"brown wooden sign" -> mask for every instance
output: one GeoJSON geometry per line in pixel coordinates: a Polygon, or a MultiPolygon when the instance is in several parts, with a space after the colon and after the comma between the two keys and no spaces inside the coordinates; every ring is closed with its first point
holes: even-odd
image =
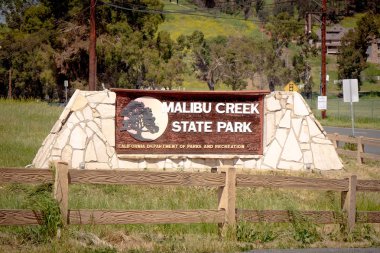
{"type": "Polygon", "coordinates": [[[218,92],[192,92],[112,89],[116,94],[116,151],[120,154],[225,154],[248,155],[261,155],[263,151],[263,129],[264,97],[269,91],[218,92]]]}

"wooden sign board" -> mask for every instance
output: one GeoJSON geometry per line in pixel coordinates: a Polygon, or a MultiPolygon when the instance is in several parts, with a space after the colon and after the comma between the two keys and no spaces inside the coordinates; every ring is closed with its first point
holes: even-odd
{"type": "Polygon", "coordinates": [[[116,109],[115,130],[116,150],[118,154],[212,154],[261,155],[263,151],[263,130],[264,98],[269,91],[219,92],[192,92],[113,89],[116,94],[116,109]]]}

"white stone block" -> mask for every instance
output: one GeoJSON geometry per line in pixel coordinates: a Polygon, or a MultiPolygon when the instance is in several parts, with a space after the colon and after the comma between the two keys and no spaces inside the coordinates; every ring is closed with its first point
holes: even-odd
{"type": "Polygon", "coordinates": [[[51,154],[53,156],[57,156],[61,157],[61,154],[62,150],[60,149],[52,149],[51,154]]]}
{"type": "Polygon", "coordinates": [[[70,109],[72,110],[70,111],[78,111],[82,109],[86,106],[88,102],[86,98],[81,94],[78,94],[70,109]]]}
{"type": "Polygon", "coordinates": [[[276,140],[273,140],[269,147],[267,152],[265,154],[263,162],[266,166],[267,165],[272,168],[276,168],[278,160],[279,160],[282,149],[281,147],[276,140]]]}
{"type": "Polygon", "coordinates": [[[54,148],[61,149],[67,144],[68,140],[68,138],[71,132],[70,129],[66,128],[64,130],[59,133],[55,143],[54,146],[54,148]]]}
{"type": "Polygon", "coordinates": [[[80,122],[84,121],[84,117],[81,111],[76,111],[75,114],[78,119],[80,122]]]}
{"type": "Polygon", "coordinates": [[[114,118],[115,116],[115,107],[114,105],[104,104],[99,104],[96,108],[96,109],[99,113],[100,117],[104,119],[107,118],[114,118]]]}
{"type": "Polygon", "coordinates": [[[257,160],[253,159],[243,159],[244,161],[244,168],[247,169],[253,169],[257,168],[257,160]]]}
{"type": "Polygon", "coordinates": [[[300,143],[300,146],[301,150],[310,150],[310,144],[308,143],[300,143]]]}
{"type": "Polygon", "coordinates": [[[61,159],[66,162],[70,163],[72,159],[73,153],[73,151],[70,145],[66,145],[63,149],[62,152],[61,159]]]}
{"type": "Polygon", "coordinates": [[[319,128],[315,122],[314,120],[309,117],[306,117],[307,123],[308,124],[310,137],[313,137],[318,135],[322,133],[321,129],[319,129],[319,128]]]}
{"type": "MultiPolygon", "coordinates": [[[[97,125],[95,122],[96,121],[92,121],[88,122],[87,126],[102,140],[106,141],[106,137],[104,135],[101,131],[100,129],[101,129],[100,125],[97,125]]],[[[100,124],[100,122],[98,123],[100,124]]]]}
{"type": "Polygon", "coordinates": [[[304,161],[303,161],[305,165],[308,164],[313,164],[313,155],[311,151],[309,150],[304,152],[303,151],[303,155],[304,161]]]}
{"type": "Polygon", "coordinates": [[[166,159],[160,159],[156,160],[156,163],[158,170],[162,171],[165,170],[166,166],[166,159]]]}
{"type": "Polygon", "coordinates": [[[276,111],[281,110],[281,105],[278,99],[277,101],[273,96],[270,96],[265,98],[266,103],[266,107],[269,112],[273,112],[276,111]]]}
{"type": "Polygon", "coordinates": [[[89,121],[93,120],[93,116],[92,109],[88,106],[84,108],[83,111],[84,119],[85,121],[89,121]]]}
{"type": "Polygon", "coordinates": [[[93,139],[95,148],[96,156],[98,160],[98,162],[108,162],[109,160],[109,156],[108,156],[105,143],[97,136],[95,135],[93,139]]]}
{"type": "Polygon", "coordinates": [[[117,169],[119,168],[119,164],[118,161],[119,161],[117,157],[117,154],[116,153],[112,156],[111,161],[112,169],[117,169]]]}
{"type": "Polygon", "coordinates": [[[114,147],[115,145],[115,120],[113,119],[103,119],[101,122],[102,126],[101,128],[106,140],[109,144],[109,145],[114,147]]]}
{"type": "Polygon", "coordinates": [[[89,94],[86,96],[87,100],[91,103],[100,103],[104,100],[106,96],[106,92],[95,92],[97,93],[89,94]]]}
{"type": "Polygon", "coordinates": [[[301,132],[299,137],[299,141],[302,143],[308,143],[310,141],[310,137],[309,130],[308,126],[304,124],[302,124],[301,132]]]}
{"type": "Polygon", "coordinates": [[[299,137],[300,133],[301,125],[302,127],[302,118],[292,118],[292,127],[296,136],[299,137]]]}
{"type": "Polygon", "coordinates": [[[266,116],[266,143],[270,143],[271,141],[274,137],[276,129],[274,122],[274,114],[270,113],[269,112],[266,116]]]}
{"type": "Polygon", "coordinates": [[[298,116],[308,116],[310,113],[308,107],[308,106],[304,100],[301,95],[295,92],[294,95],[294,114],[298,116]]]}
{"type": "Polygon", "coordinates": [[[119,169],[131,170],[135,170],[139,168],[138,164],[139,163],[135,161],[137,160],[125,160],[119,159],[118,162],[119,165],[119,169]]]}
{"type": "Polygon", "coordinates": [[[107,104],[115,104],[116,100],[116,94],[115,92],[107,91],[106,94],[105,98],[102,102],[102,103],[107,104]]]}
{"type": "Polygon", "coordinates": [[[75,127],[71,134],[70,139],[70,146],[74,149],[84,149],[86,145],[86,142],[87,136],[83,129],[81,127],[77,126],[78,127],[75,127]]]}
{"type": "Polygon", "coordinates": [[[87,146],[86,148],[85,155],[85,162],[96,162],[97,160],[96,152],[95,150],[95,146],[93,141],[90,141],[87,146]]]}
{"type": "Polygon", "coordinates": [[[279,127],[282,128],[287,128],[289,129],[291,125],[291,119],[290,115],[291,111],[290,110],[286,110],[285,114],[284,115],[279,124],[279,127]]]}
{"type": "Polygon", "coordinates": [[[57,120],[50,132],[50,133],[54,134],[60,131],[62,127],[62,124],[60,120],[57,120]]]}
{"type": "Polygon", "coordinates": [[[322,170],[339,170],[343,168],[343,165],[340,159],[337,154],[335,149],[332,145],[318,144],[312,143],[311,145],[311,149],[313,154],[314,162],[315,169],[322,170]]]}
{"type": "Polygon", "coordinates": [[[285,128],[281,129],[277,129],[276,134],[276,139],[281,147],[284,147],[286,141],[290,130],[288,129],[284,129],[285,128]]]}
{"type": "Polygon", "coordinates": [[[85,127],[84,130],[87,136],[87,138],[92,139],[92,137],[94,134],[94,133],[89,127],[85,127]]]}
{"type": "Polygon", "coordinates": [[[295,162],[284,161],[280,161],[278,167],[278,169],[295,170],[302,170],[304,168],[304,164],[303,163],[295,162]]]}
{"type": "Polygon", "coordinates": [[[66,123],[67,124],[71,124],[75,127],[80,121],[74,112],[73,114],[71,114],[66,123]]]}
{"type": "Polygon", "coordinates": [[[146,170],[147,168],[147,164],[145,159],[141,159],[143,160],[139,160],[138,163],[138,169],[141,170],[146,170]]]}
{"type": "Polygon", "coordinates": [[[104,170],[111,169],[111,168],[108,163],[100,163],[96,162],[98,163],[86,163],[85,165],[85,169],[92,170],[104,170]]]}
{"type": "Polygon", "coordinates": [[[80,164],[80,163],[84,162],[84,151],[82,150],[73,150],[72,158],[71,163],[72,168],[76,169],[79,168],[80,164]]]}
{"type": "Polygon", "coordinates": [[[77,89],[71,97],[69,101],[59,118],[59,120],[64,121],[65,121],[70,112],[72,107],[73,107],[74,103],[76,100],[78,95],[81,93],[80,90],[77,89]]]}
{"type": "Polygon", "coordinates": [[[157,163],[157,159],[150,159],[146,161],[146,169],[150,171],[158,171],[159,169],[159,167],[157,163]]]}
{"type": "Polygon", "coordinates": [[[323,144],[331,144],[332,146],[332,143],[329,139],[325,138],[321,138],[313,137],[312,140],[314,143],[323,144]]]}
{"type": "Polygon", "coordinates": [[[108,156],[111,157],[115,154],[115,149],[112,147],[106,144],[106,151],[108,156]]]}
{"type": "Polygon", "coordinates": [[[276,127],[278,126],[280,122],[283,117],[284,113],[283,110],[278,110],[280,111],[276,111],[275,114],[275,127],[276,127]]]}
{"type": "Polygon", "coordinates": [[[293,105],[293,96],[289,96],[287,99],[287,102],[285,103],[292,105],[293,105]]]}
{"type": "Polygon", "coordinates": [[[285,143],[281,157],[283,159],[287,161],[293,161],[297,162],[301,160],[302,156],[302,152],[299,145],[297,140],[293,131],[291,130],[285,143]]]}

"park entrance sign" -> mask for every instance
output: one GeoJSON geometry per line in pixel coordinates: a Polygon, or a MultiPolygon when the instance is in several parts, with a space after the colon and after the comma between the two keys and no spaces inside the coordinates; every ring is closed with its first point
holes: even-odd
{"type": "Polygon", "coordinates": [[[270,92],[264,91],[222,92],[192,92],[112,89],[116,94],[115,130],[116,150],[117,154],[216,154],[263,155],[263,129],[264,97],[270,92]]]}

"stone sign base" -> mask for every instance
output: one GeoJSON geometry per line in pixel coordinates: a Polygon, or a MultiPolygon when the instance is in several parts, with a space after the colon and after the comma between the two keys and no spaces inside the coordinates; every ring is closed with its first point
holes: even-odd
{"type": "Polygon", "coordinates": [[[33,161],[34,168],[48,168],[50,162],[54,160],[65,160],[75,169],[125,169],[134,170],[207,171],[214,167],[222,165],[232,165],[238,169],[248,171],[254,169],[315,170],[335,170],[342,169],[343,165],[331,141],[326,137],[326,133],[321,125],[315,118],[310,109],[300,94],[293,92],[274,92],[266,96],[264,103],[264,152],[262,156],[248,155],[241,156],[236,155],[118,155],[115,151],[115,93],[107,90],[101,91],[83,91],[77,90],[72,97],[42,145],[33,161]]]}

